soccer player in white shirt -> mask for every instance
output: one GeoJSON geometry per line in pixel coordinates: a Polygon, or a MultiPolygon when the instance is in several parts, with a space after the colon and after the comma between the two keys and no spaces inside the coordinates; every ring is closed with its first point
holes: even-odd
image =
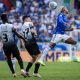
{"type": "Polygon", "coordinates": [[[12,24],[8,23],[7,14],[2,14],[1,17],[2,22],[3,22],[0,26],[0,37],[3,43],[3,47],[4,53],[5,54],[7,63],[13,75],[13,77],[16,77],[16,74],[14,69],[13,66],[11,59],[11,53],[15,58],[16,56],[16,60],[17,59],[21,70],[21,74],[25,77],[26,77],[26,73],[24,69],[23,62],[18,49],[16,43],[15,45],[15,41],[13,35],[14,34],[18,36],[18,37],[23,39],[25,42],[25,40],[21,35],[17,33],[12,24]]]}

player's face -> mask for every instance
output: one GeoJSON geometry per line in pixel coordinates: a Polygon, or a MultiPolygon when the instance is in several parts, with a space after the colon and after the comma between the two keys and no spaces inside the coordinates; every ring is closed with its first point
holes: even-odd
{"type": "Polygon", "coordinates": [[[30,23],[31,21],[30,17],[29,16],[27,19],[30,23]]]}
{"type": "Polygon", "coordinates": [[[66,7],[64,10],[64,14],[67,15],[68,13],[68,9],[66,7]]]}
{"type": "Polygon", "coordinates": [[[28,16],[28,18],[25,18],[24,22],[31,22],[31,20],[28,16]]]}

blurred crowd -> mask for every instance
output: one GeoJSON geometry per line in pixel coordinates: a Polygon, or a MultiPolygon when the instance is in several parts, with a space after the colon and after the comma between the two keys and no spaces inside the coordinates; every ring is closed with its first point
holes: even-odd
{"type": "MultiPolygon", "coordinates": [[[[48,4],[50,0],[24,0],[20,1],[20,0],[19,1],[17,0],[16,5],[16,7],[14,7],[12,6],[10,11],[6,13],[8,13],[8,16],[9,22],[13,23],[16,29],[19,30],[20,30],[20,26],[21,27],[23,22],[22,21],[22,16],[25,15],[29,15],[31,18],[34,24],[35,28],[36,29],[38,34],[37,39],[37,41],[41,42],[45,42],[43,41],[47,42],[50,41],[53,33],[54,27],[55,29],[56,22],[56,18],[57,16],[55,11],[51,11],[49,8],[48,4]]],[[[68,19],[72,27],[74,27],[76,29],[80,29],[80,16],[76,14],[70,14],[69,16],[68,14],[68,19]]],[[[1,13],[5,12],[7,8],[4,4],[0,2],[0,13],[1,13]]],[[[1,24],[1,20],[0,22],[1,24]]]]}

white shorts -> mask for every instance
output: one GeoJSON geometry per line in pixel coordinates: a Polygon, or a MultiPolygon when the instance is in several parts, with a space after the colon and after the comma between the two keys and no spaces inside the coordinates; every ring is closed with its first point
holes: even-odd
{"type": "Polygon", "coordinates": [[[63,34],[53,34],[53,36],[51,40],[52,43],[57,43],[63,41],[64,41],[70,38],[71,37],[66,34],[62,35],[63,34]]]}

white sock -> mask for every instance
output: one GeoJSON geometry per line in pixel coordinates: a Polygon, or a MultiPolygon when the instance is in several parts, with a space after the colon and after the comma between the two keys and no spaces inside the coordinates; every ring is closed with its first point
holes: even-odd
{"type": "Polygon", "coordinates": [[[77,46],[78,45],[73,45],[73,50],[72,54],[73,52],[72,57],[75,58],[76,58],[77,46]]]}
{"type": "Polygon", "coordinates": [[[14,70],[15,70],[16,64],[16,59],[14,58],[12,58],[12,62],[14,70]]]}
{"type": "Polygon", "coordinates": [[[48,47],[44,49],[42,53],[43,53],[41,57],[38,59],[41,61],[43,61],[44,57],[46,56],[50,49],[50,47],[48,47]]]}

